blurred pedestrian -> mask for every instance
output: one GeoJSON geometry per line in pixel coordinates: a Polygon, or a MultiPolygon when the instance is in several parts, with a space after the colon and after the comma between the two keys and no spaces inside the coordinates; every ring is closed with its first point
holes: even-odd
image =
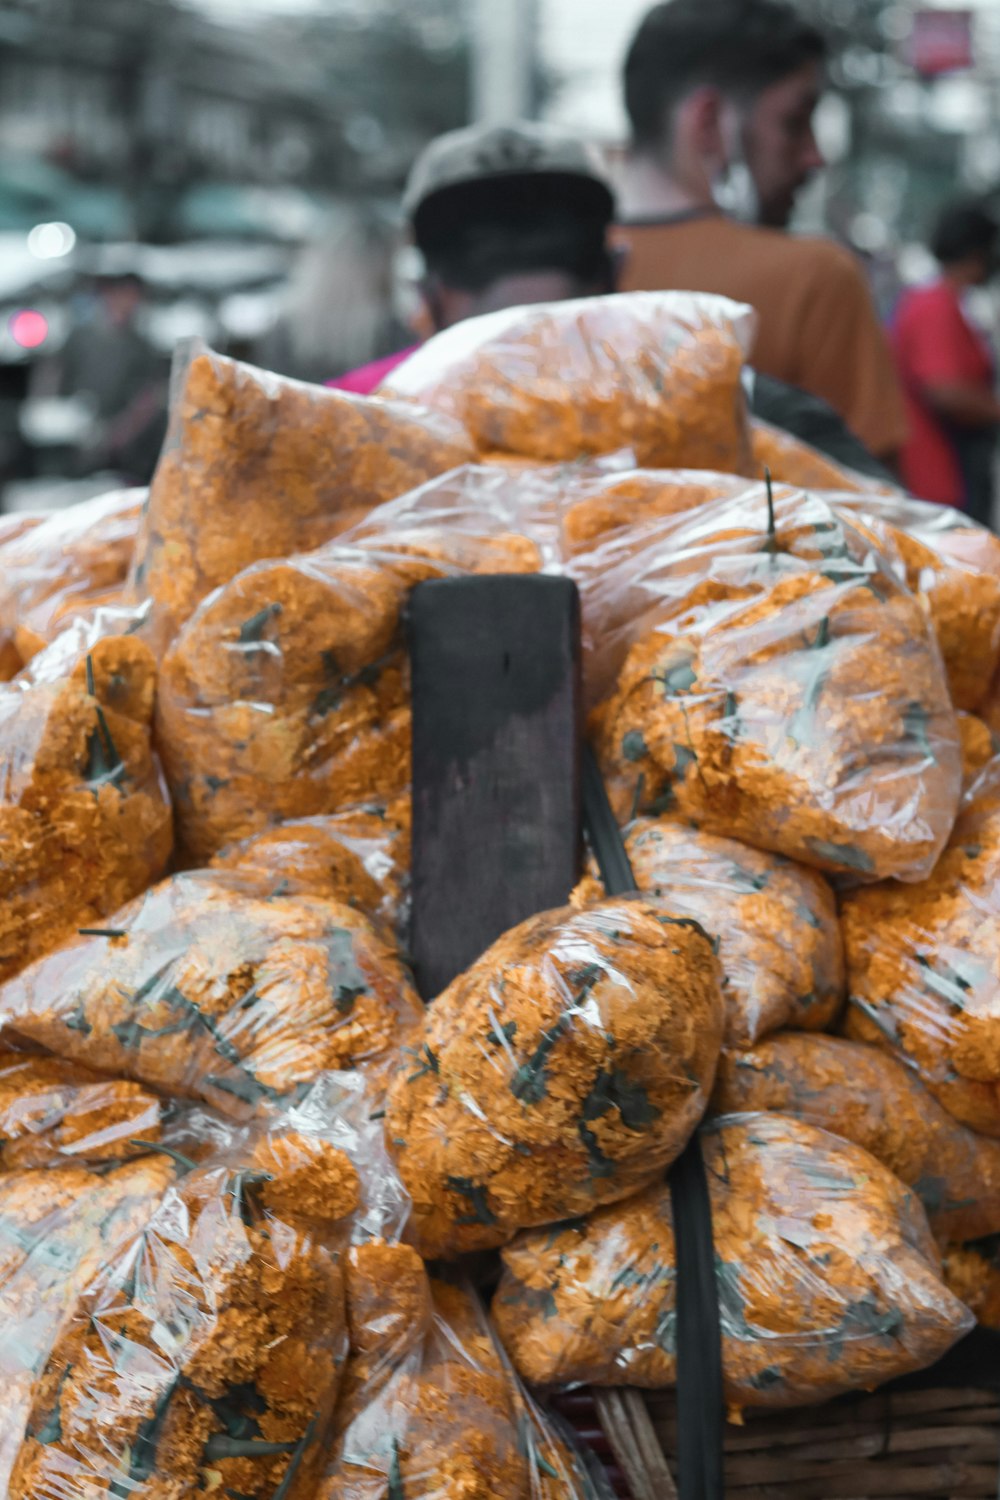
{"type": "Polygon", "coordinates": [[[664,0],[645,15],[628,51],[624,74],[625,102],[631,125],[631,149],[621,177],[621,239],[628,251],[622,279],[625,289],[681,288],[725,294],[754,305],[760,319],[752,360],[758,371],[826,399],[874,454],[888,460],[900,450],[906,431],[903,405],[888,346],[862,268],[849,250],[825,239],[796,237],[784,232],[799,191],[823,163],[811,122],[824,85],[825,42],[820,32],[784,0],[664,0]]]}
{"type": "Polygon", "coordinates": [[[387,354],[406,342],[406,331],[398,325],[393,312],[393,260],[396,236],[392,225],[376,211],[365,206],[351,206],[337,211],[325,233],[303,251],[291,274],[278,320],[253,350],[254,360],[271,370],[300,379],[321,381],[332,372],[340,373],[387,354]]]}
{"type": "MultiPolygon", "coordinates": [[[[433,141],[416,162],[404,195],[404,207],[414,242],[424,261],[419,322],[432,333],[472,316],[505,307],[610,292],[614,287],[614,267],[607,234],[614,215],[613,191],[599,162],[579,138],[556,128],[529,121],[505,126],[474,126],[449,132],[433,141]]],[[[364,394],[370,392],[412,351],[412,347],[373,363],[332,384],[364,394]]]]}
{"type": "Polygon", "coordinates": [[[60,397],[85,397],[94,413],[89,436],[75,456],[78,476],[107,470],[135,483],[147,482],[155,468],[166,427],[168,366],[139,326],[144,293],[142,280],[132,273],[97,277],[91,314],[73,329],[55,362],[55,368],[41,382],[60,397]]]}
{"type": "Polygon", "coordinates": [[[901,455],[901,472],[908,489],[919,497],[962,508],[983,524],[992,524],[993,471],[1000,406],[996,392],[996,369],[990,343],[969,315],[964,302],[972,288],[984,286],[996,272],[1000,233],[998,221],[977,201],[949,204],[940,215],[929,243],[941,272],[930,284],[907,290],[899,300],[893,324],[894,349],[908,407],[910,435],[901,455]]]}

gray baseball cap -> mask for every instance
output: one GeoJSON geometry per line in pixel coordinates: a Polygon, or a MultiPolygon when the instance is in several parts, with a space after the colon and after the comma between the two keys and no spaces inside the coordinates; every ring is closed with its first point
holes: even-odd
{"type": "Polygon", "coordinates": [[[446,133],[431,142],[416,161],[403,195],[403,206],[420,243],[422,222],[456,195],[467,191],[488,192],[490,184],[519,181],[546,195],[551,191],[571,193],[580,205],[609,223],[614,213],[614,198],[610,181],[596,152],[576,135],[538,122],[523,121],[505,125],[474,125],[446,133]]]}

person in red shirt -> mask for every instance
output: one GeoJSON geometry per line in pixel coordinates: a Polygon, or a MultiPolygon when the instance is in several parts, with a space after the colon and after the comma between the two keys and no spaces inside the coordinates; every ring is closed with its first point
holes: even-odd
{"type": "Polygon", "coordinates": [[[994,360],[988,341],[967,316],[962,299],[969,289],[986,284],[995,272],[1000,229],[995,219],[977,202],[952,204],[943,211],[930,242],[941,269],[940,277],[928,285],[906,291],[897,305],[892,330],[894,351],[906,399],[910,432],[900,458],[901,475],[908,490],[918,497],[964,509],[973,519],[992,524],[994,446],[1000,415],[994,360]]]}

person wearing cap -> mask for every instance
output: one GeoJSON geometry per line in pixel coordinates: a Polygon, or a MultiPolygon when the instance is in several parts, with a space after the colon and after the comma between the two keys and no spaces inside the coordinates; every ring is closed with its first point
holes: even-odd
{"type": "MultiPolygon", "coordinates": [[[[425,270],[421,290],[425,322],[436,332],[466,318],[501,308],[611,292],[615,281],[609,234],[615,208],[612,189],[596,156],[575,135],[533,121],[502,126],[474,126],[450,132],[432,141],[415,163],[402,201],[415,245],[423,257],[425,270]]],[[[368,395],[413,351],[410,347],[330,382],[333,387],[368,395]]]]}
{"type": "Polygon", "coordinates": [[[753,305],[760,321],[751,357],[760,373],[801,388],[829,403],[876,456],[891,460],[907,437],[906,416],[889,346],[861,265],[848,249],[825,238],[790,235],[786,227],[799,191],[822,165],[811,122],[824,85],[825,42],[820,32],[787,0],[664,0],[646,13],[629,47],[624,68],[624,99],[631,130],[630,151],[619,183],[621,206],[620,241],[627,249],[622,286],[629,290],[683,289],[723,294],[753,305]]]}

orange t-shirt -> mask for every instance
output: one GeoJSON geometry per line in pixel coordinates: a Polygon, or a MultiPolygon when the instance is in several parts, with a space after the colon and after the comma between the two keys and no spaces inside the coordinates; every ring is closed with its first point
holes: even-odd
{"type": "Polygon", "coordinates": [[[751,359],[754,369],[827,400],[874,455],[883,458],[901,449],[907,433],[904,405],[886,334],[881,327],[863,271],[852,253],[828,240],[798,237],[779,231],[743,224],[717,213],[621,225],[615,235],[625,249],[622,290],[675,289],[723,294],[754,306],[760,321],[751,359]]]}

